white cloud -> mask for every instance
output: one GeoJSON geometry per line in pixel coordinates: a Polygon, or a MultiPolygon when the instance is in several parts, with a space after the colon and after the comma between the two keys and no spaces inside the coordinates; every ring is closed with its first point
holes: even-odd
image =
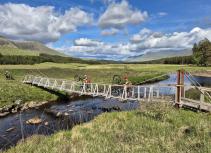
{"type": "Polygon", "coordinates": [[[115,2],[117,0],[90,0],[91,3],[93,3],[97,1],[100,1],[105,4],[109,4],[115,2]]]}
{"type": "Polygon", "coordinates": [[[202,29],[197,27],[188,32],[177,32],[165,34],[158,32],[154,32],[150,30],[145,28],[141,30],[138,34],[133,35],[130,42],[126,43],[107,43],[100,41],[86,38],[82,38],[75,40],[73,46],[65,46],[59,49],[65,51],[65,53],[74,56],[86,58],[110,59],[117,60],[122,60],[127,58],[127,57],[140,55],[149,52],[157,52],[167,50],[171,51],[175,51],[187,49],[191,49],[194,43],[198,42],[206,38],[211,39],[211,29],[202,29]]]}
{"type": "Polygon", "coordinates": [[[64,14],[59,14],[55,12],[54,7],[50,6],[45,6],[33,7],[23,4],[18,4],[8,3],[0,6],[0,34],[8,37],[13,39],[34,40],[44,42],[50,42],[58,40],[63,34],[71,32],[76,31],[78,27],[87,24],[91,24],[93,19],[92,20],[92,15],[87,13],[77,7],[68,9],[64,14]]]}
{"type": "Polygon", "coordinates": [[[93,57],[97,58],[108,59],[119,60],[125,57],[127,57],[133,55],[133,54],[130,50],[132,49],[134,45],[129,43],[124,44],[122,43],[107,43],[100,41],[95,40],[86,38],[82,38],[74,40],[73,46],[64,46],[58,49],[64,51],[66,52],[64,53],[71,55],[81,57],[93,57]]]}
{"type": "Polygon", "coordinates": [[[131,24],[138,24],[145,21],[148,16],[148,14],[146,11],[142,12],[140,10],[136,10],[131,7],[126,0],[121,1],[123,2],[117,3],[111,3],[106,10],[101,16],[99,19],[98,23],[101,28],[103,29],[107,29],[111,28],[120,29],[125,27],[126,25],[131,24]]]}
{"type": "Polygon", "coordinates": [[[82,38],[74,40],[74,45],[77,46],[98,46],[103,45],[103,43],[99,41],[85,38],[82,38]]]}
{"type": "Polygon", "coordinates": [[[167,16],[169,14],[166,12],[159,12],[158,15],[162,17],[163,16],[167,16]]]}
{"type": "Polygon", "coordinates": [[[118,29],[112,28],[111,29],[107,29],[102,31],[101,34],[101,35],[108,36],[114,35],[118,33],[120,31],[118,29]]]}
{"type": "Polygon", "coordinates": [[[183,48],[192,48],[193,44],[205,38],[209,38],[207,39],[211,40],[211,29],[202,29],[197,27],[188,32],[176,32],[167,34],[157,33],[159,32],[154,32],[148,29],[144,29],[139,32],[139,34],[135,34],[131,39],[131,42],[136,44],[138,49],[146,49],[161,48],[159,49],[166,48],[174,49],[183,48]]]}

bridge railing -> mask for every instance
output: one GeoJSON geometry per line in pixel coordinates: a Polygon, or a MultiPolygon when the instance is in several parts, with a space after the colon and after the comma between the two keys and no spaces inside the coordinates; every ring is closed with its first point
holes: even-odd
{"type": "Polygon", "coordinates": [[[176,86],[172,84],[164,85],[160,84],[155,86],[151,85],[142,85],[138,86],[132,85],[123,85],[109,84],[89,83],[85,83],[77,82],[69,80],[61,79],[50,78],[39,76],[28,75],[24,78],[23,82],[39,86],[46,88],[49,88],[53,90],[57,90],[76,93],[83,95],[102,96],[108,98],[116,98],[124,100],[139,100],[150,101],[154,99],[162,99],[167,96],[174,98],[175,96],[175,92],[176,86]]]}

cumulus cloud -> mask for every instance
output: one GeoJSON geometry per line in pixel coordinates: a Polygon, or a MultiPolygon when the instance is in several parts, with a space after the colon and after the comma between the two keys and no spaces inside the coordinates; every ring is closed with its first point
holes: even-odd
{"type": "Polygon", "coordinates": [[[194,43],[198,42],[206,38],[211,39],[211,29],[202,29],[197,27],[188,32],[178,32],[170,33],[164,34],[166,33],[155,32],[149,29],[143,28],[139,33],[132,36],[130,42],[126,43],[106,43],[101,41],[85,38],[76,39],[72,46],[65,46],[59,49],[66,52],[64,53],[74,56],[86,58],[108,59],[117,60],[122,60],[132,56],[136,56],[144,54],[148,52],[156,52],[168,50],[169,51],[175,51],[187,49],[191,49],[194,43]]]}
{"type": "Polygon", "coordinates": [[[0,34],[8,37],[13,39],[34,40],[44,42],[50,42],[58,40],[63,34],[71,32],[76,31],[78,27],[87,24],[91,24],[93,19],[91,14],[89,14],[82,10],[76,7],[68,9],[64,14],[60,14],[55,11],[54,7],[50,6],[45,6],[33,7],[23,4],[18,4],[8,3],[0,6],[0,34]]]}
{"type": "Polygon", "coordinates": [[[163,34],[158,32],[154,32],[148,29],[144,29],[139,32],[139,33],[132,36],[131,41],[131,42],[136,44],[138,49],[147,49],[160,48],[158,49],[167,48],[173,49],[184,48],[192,48],[193,44],[205,38],[209,38],[207,39],[211,40],[211,29],[203,29],[196,27],[197,28],[193,28],[191,31],[187,32],[176,32],[167,34],[163,34]]]}
{"type": "Polygon", "coordinates": [[[85,38],[82,38],[74,40],[74,45],[77,46],[90,46],[88,47],[94,46],[98,46],[103,45],[103,43],[99,41],[85,38]]]}
{"type": "Polygon", "coordinates": [[[138,24],[144,21],[145,21],[148,16],[148,14],[146,11],[142,12],[139,10],[134,9],[130,6],[126,0],[121,1],[123,2],[117,3],[111,3],[106,10],[100,17],[98,23],[100,27],[100,28],[105,29],[113,28],[118,29],[124,28],[126,25],[131,24],[138,24]]]}
{"type": "Polygon", "coordinates": [[[94,58],[120,60],[125,57],[131,56],[134,53],[131,53],[131,51],[133,44],[127,43],[126,44],[120,43],[107,43],[100,41],[95,40],[86,38],[75,39],[72,46],[64,46],[58,49],[64,51],[66,52],[64,53],[71,55],[79,57],[85,57],[89,58],[90,57],[94,58]]]}
{"type": "Polygon", "coordinates": [[[107,29],[102,31],[101,34],[101,35],[108,36],[114,35],[118,33],[120,31],[118,29],[112,28],[111,29],[107,29]]]}

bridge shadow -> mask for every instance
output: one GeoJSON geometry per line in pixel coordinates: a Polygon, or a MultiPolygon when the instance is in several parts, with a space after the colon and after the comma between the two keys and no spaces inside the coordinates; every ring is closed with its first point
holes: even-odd
{"type": "Polygon", "coordinates": [[[79,99],[81,100],[89,98],[93,98],[92,96],[86,95],[80,95],[75,93],[71,93],[63,92],[58,90],[47,88],[41,86],[29,84],[28,85],[34,86],[41,89],[46,91],[59,97],[57,99],[56,101],[61,102],[67,102],[79,99]]]}
{"type": "Polygon", "coordinates": [[[41,89],[46,91],[57,96],[58,97],[56,101],[65,102],[69,101],[71,99],[71,95],[65,92],[62,92],[60,91],[47,88],[35,85],[33,85],[29,84],[29,85],[34,86],[41,89]]]}

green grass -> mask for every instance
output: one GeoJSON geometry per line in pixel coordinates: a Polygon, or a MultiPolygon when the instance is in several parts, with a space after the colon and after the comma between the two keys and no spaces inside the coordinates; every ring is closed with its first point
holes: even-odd
{"type": "Polygon", "coordinates": [[[23,102],[27,102],[32,101],[36,102],[49,101],[53,101],[57,100],[58,97],[55,95],[41,89],[28,85],[20,83],[22,82],[16,81],[5,81],[1,79],[0,82],[0,107],[13,104],[16,100],[20,100],[23,102]]]}
{"type": "Polygon", "coordinates": [[[57,63],[40,63],[42,64],[28,65],[0,65],[0,69],[48,69],[53,67],[54,68],[61,68],[78,69],[83,70],[92,69],[96,70],[103,69],[110,69],[129,70],[133,70],[139,72],[166,72],[164,73],[172,72],[176,72],[176,70],[180,69],[184,69],[191,72],[195,71],[204,70],[211,70],[211,67],[202,67],[183,65],[177,65],[159,64],[104,64],[96,65],[98,64],[92,65],[87,64],[71,63],[67,64],[57,63]]]}
{"type": "Polygon", "coordinates": [[[4,46],[0,46],[0,54],[5,55],[9,55],[14,56],[12,55],[27,56],[39,56],[39,52],[32,51],[28,50],[24,50],[12,47],[4,46]]]}
{"type": "MultiPolygon", "coordinates": [[[[123,76],[127,72],[130,80],[134,84],[138,84],[144,81],[169,72],[176,72],[177,69],[182,68],[190,71],[207,70],[211,69],[211,67],[204,68],[202,67],[187,66],[169,65],[159,65],[161,64],[156,65],[138,64],[137,65],[133,64],[118,64],[96,65],[80,64],[76,63],[68,64],[44,63],[40,64],[30,65],[0,65],[0,84],[1,82],[0,90],[1,88],[0,94],[2,95],[0,98],[0,107],[8,104],[12,104],[16,99],[22,99],[24,103],[32,100],[39,101],[51,100],[55,100],[56,98],[55,96],[35,87],[30,87],[32,86],[22,84],[21,81],[26,74],[42,75],[55,78],[59,78],[68,79],[72,80],[76,74],[82,75],[87,74],[90,79],[94,82],[105,83],[111,83],[113,75],[118,75],[123,76]],[[3,75],[6,70],[9,70],[13,75],[16,80],[14,81],[9,81],[5,80],[3,75]]],[[[159,79],[164,79],[163,77],[159,79]]]]}
{"type": "Polygon", "coordinates": [[[96,153],[105,153],[109,152],[114,153],[141,153],[139,152],[155,153],[207,153],[211,152],[211,117],[209,114],[201,113],[197,113],[180,109],[179,111],[164,103],[154,104],[151,103],[140,110],[128,112],[123,112],[105,113],[99,116],[92,121],[75,127],[72,130],[59,132],[51,136],[34,136],[23,142],[21,142],[15,147],[8,150],[7,153],[47,153],[96,153]]]}

